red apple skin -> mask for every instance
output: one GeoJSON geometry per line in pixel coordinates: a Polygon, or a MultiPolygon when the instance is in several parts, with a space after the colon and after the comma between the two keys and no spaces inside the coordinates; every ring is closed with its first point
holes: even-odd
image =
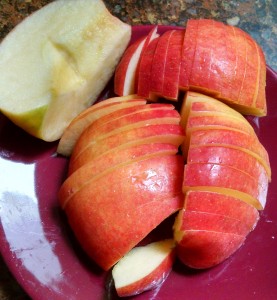
{"type": "Polygon", "coordinates": [[[139,71],[141,67],[141,62],[144,52],[147,48],[148,46],[152,41],[160,36],[157,32],[158,27],[156,25],[148,34],[146,37],[146,39],[142,49],[141,53],[136,70],[135,81],[135,90],[138,91],[138,81],[139,71]]]}
{"type": "Polygon", "coordinates": [[[152,62],[151,74],[150,85],[150,99],[154,101],[157,100],[158,97],[162,97],[163,93],[163,87],[165,74],[165,70],[167,55],[169,50],[169,46],[170,40],[172,36],[175,31],[173,30],[169,30],[160,36],[156,47],[152,62]]]}
{"type": "Polygon", "coordinates": [[[215,53],[215,48],[220,45],[221,42],[218,39],[218,35],[219,31],[214,29],[214,25],[215,21],[208,19],[200,19],[198,24],[198,28],[194,61],[193,62],[192,70],[189,79],[189,85],[192,90],[204,92],[204,94],[209,94],[217,97],[220,93],[220,85],[221,79],[216,77],[217,75],[211,67],[213,66],[215,53]],[[217,41],[215,47],[215,42],[211,41],[217,41]]]}
{"type": "Polygon", "coordinates": [[[232,148],[239,149],[248,153],[252,155],[257,158],[259,162],[263,165],[267,172],[269,178],[271,178],[271,172],[269,159],[267,151],[259,141],[257,137],[239,131],[222,129],[217,130],[213,129],[211,130],[200,130],[194,131],[190,138],[190,147],[193,146],[206,145],[220,146],[232,148]]]}
{"type": "Polygon", "coordinates": [[[230,257],[233,253],[241,247],[245,240],[245,236],[229,233],[215,232],[202,230],[196,231],[188,231],[184,232],[184,236],[177,246],[177,256],[181,262],[188,266],[192,268],[199,269],[211,268],[212,267],[219,264],[230,257]]]}
{"type": "Polygon", "coordinates": [[[137,94],[141,97],[146,98],[148,99],[150,94],[151,74],[153,57],[160,37],[154,39],[149,43],[147,47],[143,52],[141,56],[141,59],[140,64],[138,70],[138,85],[137,94]]]}
{"type": "Polygon", "coordinates": [[[104,115],[116,110],[121,109],[128,107],[137,106],[146,104],[146,99],[136,99],[136,96],[132,95],[127,97],[117,97],[106,100],[93,105],[74,118],[69,125],[65,130],[60,140],[58,145],[57,152],[63,154],[61,155],[70,156],[77,141],[83,131],[93,122],[104,115]]]}
{"type": "Polygon", "coordinates": [[[189,130],[200,129],[209,129],[213,128],[218,129],[222,128],[229,129],[227,128],[243,131],[251,135],[255,135],[255,133],[253,129],[249,124],[238,119],[233,117],[230,115],[223,113],[196,113],[190,113],[190,115],[187,122],[186,131],[187,133],[189,130]]]}
{"type": "MultiPolygon", "coordinates": [[[[134,55],[140,55],[141,52],[146,39],[146,37],[142,37],[127,48],[120,61],[116,68],[114,78],[114,91],[116,95],[123,96],[129,94],[134,94],[136,93],[135,86],[128,88],[130,89],[126,89],[126,82],[128,79],[127,73],[134,55]],[[126,93],[127,91],[128,90],[129,93],[126,93]]],[[[135,77],[133,81],[135,82],[135,77]]]]}
{"type": "Polygon", "coordinates": [[[257,97],[254,106],[255,107],[262,112],[262,115],[266,115],[267,113],[267,105],[265,92],[266,82],[266,62],[264,54],[260,46],[256,43],[257,50],[259,54],[260,63],[259,74],[259,85],[257,97]]]}
{"type": "Polygon", "coordinates": [[[244,105],[247,107],[251,107],[256,98],[259,84],[259,75],[258,71],[259,65],[259,55],[258,55],[254,40],[242,30],[238,29],[238,30],[244,38],[244,42],[246,45],[246,63],[244,80],[243,80],[238,100],[239,104],[244,105]]]}
{"type": "Polygon", "coordinates": [[[170,100],[177,101],[178,100],[179,90],[179,81],[181,62],[181,58],[183,42],[184,38],[185,30],[175,30],[172,34],[169,40],[169,47],[167,53],[165,66],[164,77],[163,88],[162,93],[162,97],[170,100]]]}
{"type": "Polygon", "coordinates": [[[129,285],[124,287],[118,288],[116,290],[119,297],[124,297],[137,295],[149,290],[151,290],[159,287],[166,279],[170,273],[172,269],[172,267],[175,261],[176,253],[175,248],[172,249],[172,250],[159,266],[159,267],[154,270],[144,278],[129,285]]]}
{"type": "Polygon", "coordinates": [[[104,139],[101,139],[90,143],[87,148],[83,151],[79,150],[77,143],[74,149],[74,154],[71,159],[69,168],[75,170],[82,165],[87,162],[98,157],[98,158],[105,153],[111,151],[116,151],[120,149],[127,148],[133,146],[149,143],[167,143],[178,146],[183,142],[184,138],[184,131],[180,125],[168,124],[162,124],[158,125],[151,125],[143,127],[131,129],[122,133],[117,133],[104,139]]]}
{"type": "Polygon", "coordinates": [[[183,164],[182,157],[175,155],[170,155],[166,156],[151,158],[120,167],[88,184],[75,194],[68,203],[65,210],[72,229],[83,248],[94,261],[105,270],[109,269],[124,255],[128,252],[150,232],[166,218],[181,208],[183,204],[183,196],[181,192],[182,184],[183,164]]]}
{"type": "Polygon", "coordinates": [[[179,81],[179,87],[181,90],[185,90],[185,91],[189,89],[189,79],[191,75],[192,68],[194,59],[195,57],[196,45],[198,29],[199,20],[190,19],[187,22],[182,50],[181,59],[181,63],[179,81]]]}
{"type": "Polygon", "coordinates": [[[239,220],[246,225],[249,231],[252,231],[255,227],[259,219],[259,213],[257,209],[245,202],[240,200],[240,199],[215,192],[201,191],[188,191],[185,198],[184,209],[187,211],[212,213],[229,217],[235,219],[239,220]]]}
{"type": "Polygon", "coordinates": [[[65,208],[67,201],[77,192],[89,181],[103,175],[101,174],[104,172],[108,172],[112,169],[120,165],[127,164],[136,161],[154,156],[161,156],[171,154],[176,154],[178,151],[178,147],[170,144],[161,144],[157,143],[155,144],[144,144],[116,151],[109,152],[108,154],[101,156],[97,159],[89,161],[81,167],[75,172],[71,169],[68,170],[69,175],[62,185],[59,191],[58,196],[61,208],[65,208]]]}
{"type": "Polygon", "coordinates": [[[200,146],[190,147],[188,152],[187,163],[206,163],[226,165],[240,170],[248,174],[253,177],[257,178],[258,182],[264,182],[269,179],[265,169],[257,159],[248,153],[237,149],[225,147],[215,146],[200,146]]]}
{"type": "MultiPolygon", "coordinates": [[[[147,126],[153,124],[174,124],[178,125],[180,121],[179,113],[175,110],[169,109],[159,104],[154,108],[154,104],[150,104],[143,107],[138,107],[138,109],[134,109],[124,110],[125,114],[123,112],[122,117],[114,118],[113,114],[107,115],[107,118],[100,118],[99,122],[95,122],[90,125],[82,134],[77,142],[75,147],[77,147],[79,152],[86,148],[91,141],[95,142],[97,138],[98,139],[102,139],[117,133],[123,132],[127,130],[131,130],[133,128],[138,128],[143,126],[147,126]]],[[[74,150],[72,155],[75,155],[76,151],[74,150]]],[[[122,111],[118,111],[118,115],[122,111]]]]}
{"type": "Polygon", "coordinates": [[[245,236],[250,232],[249,227],[243,222],[238,219],[232,218],[228,216],[219,214],[195,211],[188,211],[184,209],[179,212],[181,219],[181,227],[178,229],[184,232],[190,230],[201,230],[217,232],[231,233],[245,236]]]}
{"type": "Polygon", "coordinates": [[[253,198],[253,201],[257,209],[263,209],[265,205],[266,201],[267,192],[268,186],[268,181],[264,182],[260,182],[254,177],[252,177],[246,173],[234,168],[225,165],[193,163],[194,164],[188,164],[185,166],[184,177],[184,181],[183,185],[184,191],[192,187],[219,187],[236,190],[249,195],[253,198]]]}

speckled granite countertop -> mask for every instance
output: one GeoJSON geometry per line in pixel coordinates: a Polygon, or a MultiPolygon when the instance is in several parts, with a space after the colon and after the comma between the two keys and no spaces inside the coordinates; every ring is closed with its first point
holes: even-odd
{"type": "MultiPolygon", "coordinates": [[[[187,19],[192,18],[212,18],[229,24],[238,26],[253,36],[263,49],[265,53],[267,64],[276,71],[277,69],[277,9],[276,0],[241,0],[237,1],[221,0],[173,0],[169,1],[147,0],[110,0],[104,1],[111,12],[122,20],[132,25],[147,24],[157,24],[185,26],[187,19]]],[[[17,24],[25,17],[37,9],[52,1],[50,0],[0,0],[0,40],[17,24]]],[[[23,299],[29,299],[10,274],[1,257],[0,258],[0,299],[10,300],[23,299]]]]}

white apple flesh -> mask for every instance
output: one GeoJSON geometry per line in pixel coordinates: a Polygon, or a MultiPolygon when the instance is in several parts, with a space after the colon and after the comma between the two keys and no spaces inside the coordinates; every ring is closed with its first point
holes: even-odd
{"type": "Polygon", "coordinates": [[[155,242],[154,242],[145,246],[135,247],[118,262],[114,267],[112,271],[112,275],[114,280],[116,290],[119,296],[129,296],[138,294],[148,290],[156,288],[162,284],[169,274],[172,268],[175,256],[175,242],[171,239],[155,242]]]}

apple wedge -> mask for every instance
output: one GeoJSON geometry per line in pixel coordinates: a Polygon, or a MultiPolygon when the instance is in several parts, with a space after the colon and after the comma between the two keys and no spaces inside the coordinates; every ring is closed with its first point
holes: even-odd
{"type": "Polygon", "coordinates": [[[77,143],[76,147],[80,150],[87,147],[91,141],[95,141],[97,139],[102,139],[114,134],[123,132],[130,129],[135,128],[146,126],[153,124],[160,124],[164,123],[171,124],[179,124],[180,120],[180,116],[178,112],[169,104],[145,104],[124,109],[120,109],[110,114],[104,116],[100,118],[96,121],[91,124],[81,135],[77,143]]]}
{"type": "Polygon", "coordinates": [[[185,32],[185,30],[175,30],[169,40],[169,47],[166,58],[164,77],[163,88],[162,93],[162,97],[173,101],[177,101],[179,94],[179,82],[181,63],[182,49],[185,32]]]}
{"type": "Polygon", "coordinates": [[[193,189],[196,190],[199,186],[199,190],[207,188],[207,191],[222,191],[226,190],[226,195],[234,195],[242,194],[238,198],[252,205],[259,210],[265,208],[268,185],[267,177],[264,182],[257,181],[257,178],[253,177],[242,171],[225,165],[215,164],[192,163],[185,166],[183,188],[183,192],[193,189]]]}
{"type": "Polygon", "coordinates": [[[226,165],[240,170],[248,174],[253,177],[256,177],[258,181],[262,181],[262,182],[266,180],[270,181],[266,172],[265,168],[261,164],[255,157],[244,151],[237,149],[227,147],[223,147],[210,145],[211,146],[194,146],[190,147],[188,152],[187,163],[208,163],[226,165]]]}
{"type": "Polygon", "coordinates": [[[138,67],[138,83],[137,94],[142,97],[149,99],[150,91],[151,91],[150,87],[151,83],[151,76],[152,64],[156,48],[160,37],[159,37],[155,39],[154,39],[150,42],[146,48],[142,53],[140,63],[138,67]]]}
{"type": "Polygon", "coordinates": [[[183,166],[183,161],[181,157],[177,155],[168,155],[160,157],[153,157],[119,167],[85,185],[68,201],[65,210],[70,225],[72,229],[83,248],[93,260],[105,270],[109,269],[126,254],[157,226],[164,220],[183,206],[183,195],[181,191],[182,186],[183,166]]]}
{"type": "Polygon", "coordinates": [[[89,125],[105,115],[109,114],[116,110],[146,104],[146,100],[138,98],[136,95],[130,95],[130,96],[110,98],[108,100],[102,101],[88,108],[73,119],[67,127],[62,135],[58,145],[57,152],[62,155],[66,156],[70,156],[77,141],[81,134],[89,125]]]}
{"type": "Polygon", "coordinates": [[[175,31],[173,30],[168,30],[163,34],[159,37],[155,51],[154,55],[153,55],[151,72],[150,83],[150,91],[149,98],[153,101],[157,101],[159,97],[163,97],[163,88],[165,73],[166,60],[169,49],[169,43],[172,36],[175,31]]]}
{"type": "Polygon", "coordinates": [[[264,167],[268,175],[268,178],[271,178],[271,171],[269,159],[267,151],[259,141],[257,137],[248,134],[240,131],[221,129],[217,130],[213,129],[211,130],[198,130],[194,131],[190,138],[190,147],[195,146],[215,146],[226,147],[230,148],[237,149],[244,151],[256,158],[264,167]]]}
{"type": "Polygon", "coordinates": [[[131,129],[122,133],[117,133],[108,137],[105,139],[100,139],[95,141],[91,141],[88,146],[84,149],[79,149],[77,143],[71,158],[70,162],[70,166],[71,170],[75,170],[82,165],[92,159],[99,157],[105,153],[111,151],[115,151],[132,146],[148,143],[167,143],[179,146],[183,141],[184,137],[184,133],[180,125],[168,124],[161,124],[157,125],[151,125],[143,127],[131,129]]]}
{"type": "Polygon", "coordinates": [[[175,243],[173,239],[169,239],[151,243],[145,246],[135,247],[120,260],[114,267],[112,271],[112,274],[115,286],[118,296],[123,297],[136,295],[148,290],[150,290],[159,287],[166,279],[171,271],[175,256],[175,243]]]}
{"type": "Polygon", "coordinates": [[[8,117],[13,122],[31,134],[46,141],[54,141],[59,139],[71,120],[95,101],[112,76],[116,66],[127,46],[131,36],[131,27],[110,14],[101,0],[68,1],[59,0],[51,3],[29,16],[7,35],[0,45],[0,111],[8,117]]]}
{"type": "Polygon", "coordinates": [[[146,36],[141,38],[132,44],[125,52],[119,64],[117,65],[114,78],[114,90],[115,94],[121,96],[133,94],[137,93],[137,81],[138,69],[140,64],[141,56],[143,52],[152,40],[159,36],[157,33],[157,26],[146,36]]]}
{"type": "Polygon", "coordinates": [[[245,240],[245,236],[240,235],[231,233],[215,232],[211,231],[199,230],[180,232],[175,229],[174,236],[177,243],[176,250],[177,255],[181,262],[190,267],[197,269],[201,269],[210,268],[221,263],[228,258],[236,251],[241,247],[245,240]]]}
{"type": "Polygon", "coordinates": [[[239,220],[246,225],[249,231],[254,229],[259,219],[259,213],[257,209],[245,202],[239,199],[216,192],[200,191],[187,191],[185,198],[184,207],[185,211],[200,212],[212,213],[229,217],[235,219],[239,220]]]}
{"type": "Polygon", "coordinates": [[[70,166],[69,171],[68,170],[69,175],[62,185],[59,190],[58,197],[60,200],[60,206],[64,209],[68,200],[77,192],[89,181],[103,175],[102,172],[108,172],[112,169],[117,167],[123,165],[140,160],[155,156],[161,156],[171,154],[173,155],[178,153],[178,147],[170,144],[150,143],[152,144],[146,144],[136,145],[132,147],[111,151],[105,155],[105,154],[96,159],[89,160],[81,167],[77,170],[73,172],[70,166]]]}

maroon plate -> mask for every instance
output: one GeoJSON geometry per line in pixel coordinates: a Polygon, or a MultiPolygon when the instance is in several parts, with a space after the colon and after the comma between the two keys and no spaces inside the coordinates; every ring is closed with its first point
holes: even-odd
{"type": "MultiPolygon", "coordinates": [[[[1,115],[0,122],[0,213],[1,220],[0,233],[0,250],[11,271],[20,284],[33,299],[95,299],[117,299],[112,283],[110,273],[104,272],[89,259],[79,246],[71,232],[66,219],[57,202],[57,192],[65,177],[68,160],[55,154],[57,143],[47,143],[31,137],[1,115]]],[[[255,230],[248,237],[245,243],[236,253],[223,263],[211,269],[202,271],[190,270],[177,261],[168,279],[160,288],[135,297],[137,299],[214,299],[264,299],[268,300],[277,298],[277,200],[277,185],[275,185],[277,168],[277,144],[276,140],[277,120],[277,74],[271,69],[267,67],[267,85],[266,90],[268,105],[268,116],[263,118],[252,118],[251,121],[261,141],[269,153],[273,174],[269,188],[267,205],[255,230]]],[[[133,34],[132,41],[149,32],[152,26],[133,27],[133,34]]],[[[172,27],[161,26],[160,32],[167,30],[172,27]]],[[[108,86],[105,95],[109,95],[112,90],[108,86]]],[[[157,230],[154,235],[160,235],[157,230]]]]}

